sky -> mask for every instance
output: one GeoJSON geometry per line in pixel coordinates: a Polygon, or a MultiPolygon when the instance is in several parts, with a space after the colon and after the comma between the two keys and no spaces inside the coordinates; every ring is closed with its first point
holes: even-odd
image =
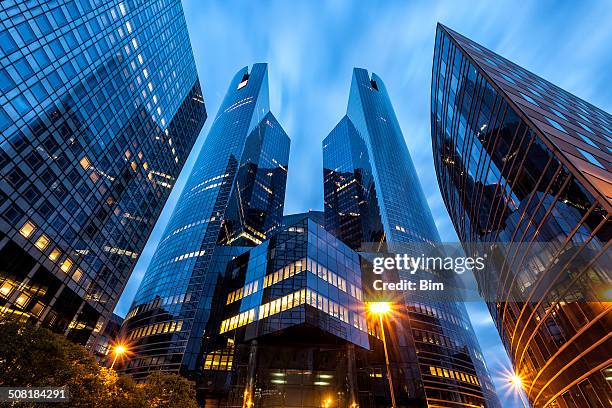
{"type": "MultiPolygon", "coordinates": [[[[220,1],[182,0],[209,117],[118,304],[116,313],[125,315],[178,198],[232,77],[241,68],[259,62],[268,62],[271,110],[292,140],[285,208],[285,214],[323,208],[322,157],[321,142],[345,113],[353,67],[361,67],[377,73],[385,83],[442,239],[450,243],[457,238],[439,192],[433,164],[429,115],[431,72],[436,23],[440,22],[544,78],[608,112],[612,112],[612,23],[612,8],[609,1],[565,1],[559,0],[478,2],[474,1],[320,1],[316,0],[242,1],[226,0],[220,1]]],[[[502,383],[501,372],[511,366],[487,310],[481,301],[466,304],[489,369],[499,391],[502,383]]],[[[520,407],[517,396],[501,392],[503,408],[520,407]]]]}

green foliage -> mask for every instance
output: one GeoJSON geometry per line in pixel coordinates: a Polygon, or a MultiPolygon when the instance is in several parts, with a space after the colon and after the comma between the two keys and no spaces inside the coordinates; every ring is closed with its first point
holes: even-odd
{"type": "Polygon", "coordinates": [[[154,372],[147,377],[144,389],[151,408],[171,408],[175,407],[194,408],[198,407],[195,398],[195,390],[191,382],[178,375],[160,372],[154,372]]]}
{"type": "Polygon", "coordinates": [[[197,408],[193,384],[178,375],[158,372],[151,374],[143,384],[135,384],[129,376],[118,376],[115,371],[100,366],[84,347],[73,343],[65,338],[46,329],[20,323],[12,320],[0,319],[0,387],[67,387],[70,394],[70,402],[66,404],[21,403],[12,405],[14,407],[56,407],[67,406],[74,408],[197,408]]]}

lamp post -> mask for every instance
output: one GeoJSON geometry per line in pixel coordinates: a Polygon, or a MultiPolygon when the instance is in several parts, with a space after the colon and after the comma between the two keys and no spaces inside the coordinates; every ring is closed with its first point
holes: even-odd
{"type": "Polygon", "coordinates": [[[528,406],[525,401],[523,395],[523,382],[521,377],[515,373],[513,373],[513,374],[509,376],[508,381],[517,392],[521,401],[523,408],[528,408],[528,406]]]}
{"type": "Polygon", "coordinates": [[[121,355],[125,354],[127,351],[126,347],[124,345],[118,344],[120,345],[116,345],[113,350],[114,355],[115,355],[112,363],[110,367],[110,369],[113,369],[118,357],[121,355]]]}
{"type": "Polygon", "coordinates": [[[391,310],[391,306],[389,302],[374,302],[369,304],[369,308],[370,312],[378,316],[381,329],[381,334],[382,338],[385,357],[386,368],[392,404],[392,408],[397,408],[396,404],[389,359],[384,327],[383,316],[387,315],[391,310]]]}

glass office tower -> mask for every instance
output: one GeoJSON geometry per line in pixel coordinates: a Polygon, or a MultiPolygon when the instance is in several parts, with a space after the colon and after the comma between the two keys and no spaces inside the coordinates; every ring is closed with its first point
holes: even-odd
{"type": "MultiPolygon", "coordinates": [[[[370,349],[367,330],[366,311],[362,299],[360,259],[358,254],[330,234],[316,221],[318,214],[311,212],[306,214],[292,214],[286,218],[281,229],[258,246],[234,258],[227,267],[223,282],[218,286],[213,299],[213,311],[206,327],[207,336],[204,342],[203,380],[200,387],[209,401],[215,398],[219,406],[238,406],[314,408],[323,406],[348,407],[358,401],[357,374],[355,368],[355,349],[366,350],[370,349]]],[[[384,380],[370,378],[371,384],[366,389],[384,389],[384,380]]]]}
{"type": "Polygon", "coordinates": [[[503,265],[495,265],[493,273],[477,274],[478,283],[518,375],[522,377],[525,389],[533,407],[608,407],[612,398],[610,380],[612,373],[612,330],[610,294],[612,279],[609,243],[612,233],[610,221],[612,181],[612,116],[442,25],[438,25],[433,65],[431,121],[435,166],[444,201],[460,238],[467,248],[478,248],[472,243],[495,243],[503,252],[503,265]],[[529,247],[541,248],[535,256],[530,255],[529,247]]]}
{"type": "Polygon", "coordinates": [[[197,373],[202,367],[201,347],[211,313],[212,299],[224,276],[227,263],[234,257],[267,239],[274,229],[281,225],[285,191],[290,140],[269,110],[268,81],[267,64],[254,64],[250,71],[245,67],[234,76],[191,174],[179,199],[133,302],[122,329],[132,343],[131,347],[135,354],[124,369],[138,380],[153,370],[179,371],[186,375],[197,373]]]}
{"type": "Polygon", "coordinates": [[[180,0],[154,2],[81,0],[77,1],[37,1],[21,2],[9,0],[0,5],[0,313],[39,323],[76,341],[95,348],[95,339],[109,318],[142,249],[206,118],[206,113],[180,0]]]}
{"type": "MultiPolygon", "coordinates": [[[[439,241],[438,233],[384,84],[378,76],[356,68],[353,73],[347,114],[323,142],[325,195],[325,225],[337,237],[355,249],[371,250],[363,244],[403,245],[404,249],[412,244],[429,245],[439,241]]],[[[498,407],[499,403],[464,306],[454,302],[432,302],[411,292],[394,301],[397,311],[388,331],[392,344],[390,361],[397,402],[399,406],[444,406],[448,407],[479,406],[498,407]]],[[[366,356],[358,362],[357,371],[366,371],[377,364],[384,369],[384,362],[366,356]]],[[[379,406],[362,400],[360,406],[379,406]]],[[[381,343],[378,339],[371,338],[371,343],[381,343]]],[[[380,403],[389,405],[388,400],[380,403]]]]}

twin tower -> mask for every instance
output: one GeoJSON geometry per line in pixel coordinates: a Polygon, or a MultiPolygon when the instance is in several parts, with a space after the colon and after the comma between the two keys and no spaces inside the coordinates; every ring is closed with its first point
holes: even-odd
{"type": "MultiPolygon", "coordinates": [[[[250,71],[245,67],[235,75],[122,327],[123,336],[130,342],[134,355],[121,369],[139,379],[153,370],[176,371],[196,381],[200,399],[215,406],[348,406],[373,407],[390,405],[380,326],[366,315],[363,293],[366,277],[362,275],[359,248],[365,242],[396,243],[432,243],[440,240],[383,81],[363,69],[354,68],[347,113],[323,142],[325,211],[283,216],[290,139],[269,109],[267,64],[254,64],[250,71]]],[[[391,319],[387,332],[395,397],[399,406],[423,406],[448,401],[487,407],[500,406],[463,304],[446,302],[437,304],[412,296],[400,300],[399,314],[391,319]]]]}

